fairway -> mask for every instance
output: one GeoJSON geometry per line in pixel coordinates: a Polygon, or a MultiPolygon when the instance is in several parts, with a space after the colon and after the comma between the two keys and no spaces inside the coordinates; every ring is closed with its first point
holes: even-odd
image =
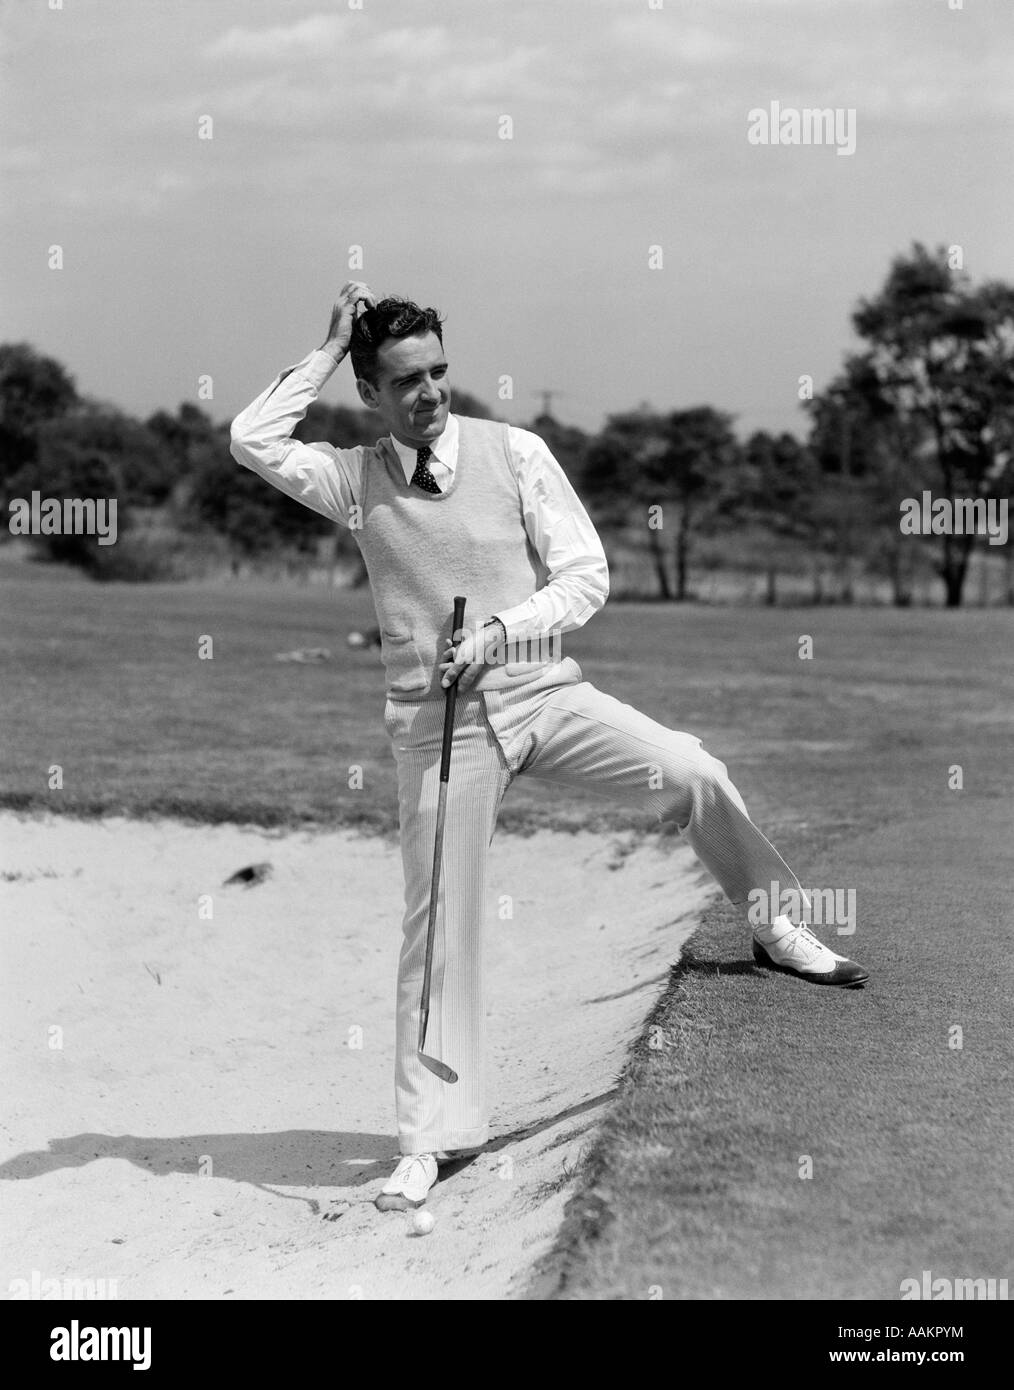
{"type": "MultiPolygon", "coordinates": [[[[3,806],[75,813],[175,814],[202,821],[238,820],[263,825],[311,823],[396,829],[397,807],[394,767],[383,726],[383,671],[376,653],[348,648],[345,635],[374,621],[369,595],[245,582],[221,586],[95,586],[53,570],[6,580],[3,806]],[[276,654],[303,647],[328,647],[334,659],[320,664],[279,663],[276,654]],[[47,790],[48,767],[63,766],[63,790],[47,790]],[[199,660],[199,641],[213,638],[213,660],[199,660]],[[350,768],[362,767],[362,787],[349,787],[350,768]]],[[[963,611],[825,608],[759,609],[612,603],[585,628],[565,639],[564,650],[581,664],[585,679],[667,725],[694,733],[728,766],[756,822],[779,836],[802,821],[842,828],[888,819],[909,802],[947,793],[947,767],[962,764],[966,801],[1005,793],[1014,756],[1009,735],[1014,692],[1014,613],[1005,610],[963,611]],[[813,637],[813,660],[799,660],[799,640],[813,637]]],[[[500,824],[506,829],[648,826],[644,819],[564,790],[550,792],[521,777],[508,791],[500,824]]]]}

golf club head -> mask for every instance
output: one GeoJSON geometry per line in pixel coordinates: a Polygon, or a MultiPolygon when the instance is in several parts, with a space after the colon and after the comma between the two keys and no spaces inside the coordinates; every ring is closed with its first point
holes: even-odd
{"type": "Polygon", "coordinates": [[[458,1074],[441,1061],[430,1057],[419,1051],[417,1055],[420,1063],[440,1079],[449,1084],[455,1084],[458,1080],[458,1074]]]}

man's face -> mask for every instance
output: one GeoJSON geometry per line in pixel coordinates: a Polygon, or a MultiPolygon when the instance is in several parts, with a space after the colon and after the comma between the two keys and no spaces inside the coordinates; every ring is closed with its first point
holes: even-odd
{"type": "Polygon", "coordinates": [[[356,382],[363,403],[377,411],[393,436],[401,443],[417,449],[436,440],[446,427],[450,398],[450,387],[447,364],[440,341],[433,332],[399,339],[390,338],[378,349],[377,380],[375,385],[362,380],[356,382]]]}

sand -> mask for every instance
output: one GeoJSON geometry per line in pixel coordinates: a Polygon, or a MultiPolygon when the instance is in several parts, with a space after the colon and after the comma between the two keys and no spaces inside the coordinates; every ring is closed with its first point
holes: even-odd
{"type": "Polygon", "coordinates": [[[396,1159],[392,1076],[394,983],[402,902],[400,855],[394,841],[347,832],[285,831],[144,821],[20,817],[0,814],[4,959],[1,1291],[7,1297],[81,1295],[168,1299],[501,1299],[521,1296],[530,1267],[552,1244],[577,1168],[605,1112],[628,1050],[714,887],[688,848],[675,838],[555,833],[496,837],[492,853],[487,934],[494,1139],[481,1155],[442,1178],[428,1200],[437,1225],[427,1237],[412,1235],[404,1213],[378,1213],[371,1203],[396,1159]],[[272,865],[264,882],[223,887],[228,876],[255,862],[272,865]],[[502,894],[513,898],[513,918],[500,920],[502,894]]]}

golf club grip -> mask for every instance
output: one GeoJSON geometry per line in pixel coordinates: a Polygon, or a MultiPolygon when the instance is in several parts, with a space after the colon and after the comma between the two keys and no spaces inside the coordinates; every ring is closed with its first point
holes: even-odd
{"type": "MultiPolygon", "coordinates": [[[[449,777],[449,773],[457,690],[457,681],[447,687],[445,698],[445,714],[440,771],[440,781],[446,783],[449,777]]],[[[452,624],[452,637],[462,629],[467,598],[455,595],[452,624]]]]}

